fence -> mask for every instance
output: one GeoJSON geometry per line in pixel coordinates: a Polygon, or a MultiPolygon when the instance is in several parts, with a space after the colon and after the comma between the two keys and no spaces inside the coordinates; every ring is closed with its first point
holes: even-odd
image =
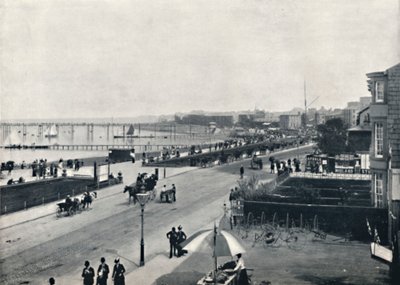
{"type": "Polygon", "coordinates": [[[296,224],[300,224],[300,219],[305,220],[312,220],[318,217],[318,224],[320,229],[328,233],[345,236],[350,235],[354,239],[364,241],[370,241],[370,236],[366,224],[366,219],[368,219],[371,226],[376,227],[382,241],[387,243],[388,216],[387,209],[381,209],[369,207],[359,207],[320,205],[315,205],[284,203],[266,202],[248,201],[244,201],[244,211],[245,217],[251,211],[255,217],[260,217],[263,213],[268,216],[278,216],[277,221],[285,225],[288,215],[296,224]]]}
{"type": "Polygon", "coordinates": [[[371,174],[355,173],[357,174],[349,173],[321,173],[301,172],[294,172],[289,175],[292,177],[312,178],[315,179],[332,179],[353,180],[371,180],[371,174]]]}

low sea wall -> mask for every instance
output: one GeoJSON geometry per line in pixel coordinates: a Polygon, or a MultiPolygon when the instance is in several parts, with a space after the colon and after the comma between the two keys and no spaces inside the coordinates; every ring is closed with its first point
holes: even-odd
{"type": "Polygon", "coordinates": [[[56,178],[53,178],[4,186],[0,187],[0,213],[3,214],[22,210],[31,207],[59,200],[60,199],[65,199],[67,195],[77,195],[95,187],[93,178],[79,177],[60,177],[56,178]]]}

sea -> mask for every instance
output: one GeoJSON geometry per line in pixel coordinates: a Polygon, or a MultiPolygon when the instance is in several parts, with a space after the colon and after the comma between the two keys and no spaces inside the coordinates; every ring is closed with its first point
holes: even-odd
{"type": "Polygon", "coordinates": [[[69,159],[108,156],[108,150],[67,150],[35,149],[31,148],[23,149],[14,149],[4,148],[4,146],[13,145],[37,146],[44,145],[116,145],[130,146],[137,152],[142,152],[145,150],[154,150],[162,148],[162,146],[177,146],[198,145],[218,142],[226,138],[225,134],[209,134],[205,128],[203,132],[189,134],[189,125],[186,131],[180,128],[181,133],[169,131],[135,129],[134,135],[139,137],[131,138],[116,138],[113,136],[123,136],[127,132],[129,125],[124,128],[117,126],[111,127],[95,125],[91,128],[85,125],[71,127],[70,125],[58,125],[53,137],[46,136],[46,133],[54,132],[55,123],[52,130],[43,128],[40,130],[38,126],[25,125],[15,126],[16,125],[8,126],[2,125],[0,133],[0,141],[3,145],[0,149],[0,162],[13,161],[18,164],[24,162],[29,163],[36,159],[46,159],[49,161],[58,161],[60,158],[69,159]]]}

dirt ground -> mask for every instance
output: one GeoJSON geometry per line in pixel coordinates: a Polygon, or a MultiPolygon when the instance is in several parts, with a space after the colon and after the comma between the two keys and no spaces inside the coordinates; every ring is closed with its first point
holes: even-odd
{"type": "MultiPolygon", "coordinates": [[[[328,235],[325,240],[315,238],[314,234],[309,232],[299,233],[298,244],[293,245],[283,242],[274,246],[265,246],[260,242],[254,243],[254,230],[250,232],[247,238],[242,239],[238,236],[237,231],[233,230],[234,234],[241,240],[247,252],[244,256],[246,267],[250,269],[252,284],[259,285],[263,280],[269,281],[274,285],[282,284],[311,285],[327,285],[332,284],[345,285],[366,285],[391,284],[388,275],[388,266],[371,259],[368,244],[361,243],[354,241],[346,241],[342,238],[328,235]]],[[[182,258],[187,258],[184,262],[170,274],[161,277],[156,281],[156,285],[181,285],[195,284],[207,272],[212,270],[213,262],[211,255],[211,240],[198,251],[182,258]]],[[[222,264],[231,258],[218,258],[218,263],[222,264]]]]}

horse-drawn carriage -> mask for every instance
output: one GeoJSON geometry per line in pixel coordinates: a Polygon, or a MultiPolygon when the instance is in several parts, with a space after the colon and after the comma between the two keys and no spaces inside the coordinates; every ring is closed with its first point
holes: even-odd
{"type": "Polygon", "coordinates": [[[251,160],[250,166],[252,170],[254,168],[262,169],[263,167],[263,163],[261,158],[260,158],[256,156],[258,155],[254,154],[251,160]]]}
{"type": "Polygon", "coordinates": [[[80,198],[74,197],[76,198],[70,199],[69,196],[68,196],[65,202],[63,202],[57,203],[58,209],[57,207],[56,214],[57,217],[61,217],[63,214],[67,215],[72,216],[77,213],[80,212],[84,209],[88,209],[91,204],[93,201],[93,199],[97,197],[97,193],[95,192],[91,192],[93,193],[86,192],[80,198]]]}
{"type": "Polygon", "coordinates": [[[158,180],[157,176],[153,174],[149,175],[146,174],[148,173],[143,173],[140,180],[127,186],[125,186],[123,193],[129,192],[129,205],[132,197],[133,199],[134,204],[136,204],[137,200],[136,194],[140,193],[144,191],[149,193],[150,195],[150,200],[154,200],[156,197],[156,188],[157,180],[158,180]]]}

